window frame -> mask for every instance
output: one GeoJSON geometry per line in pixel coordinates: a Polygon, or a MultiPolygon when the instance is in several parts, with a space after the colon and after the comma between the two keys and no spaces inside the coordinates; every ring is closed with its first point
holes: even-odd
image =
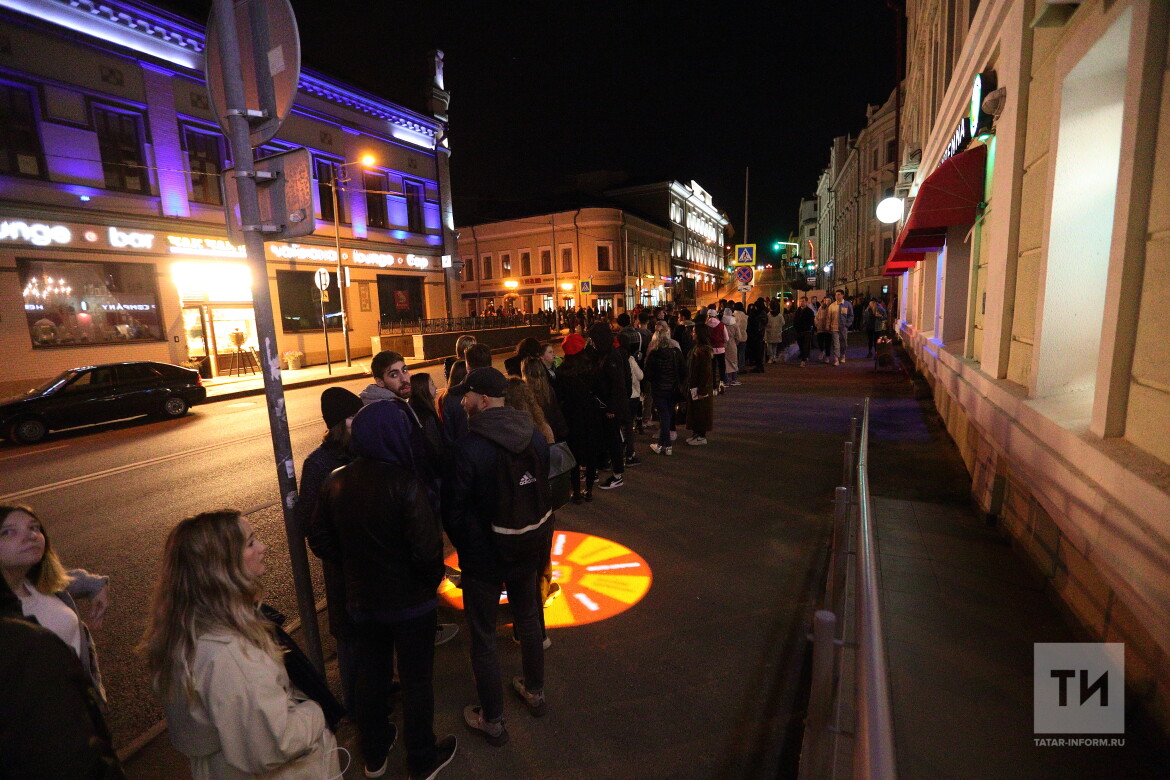
{"type": "Polygon", "coordinates": [[[28,99],[30,127],[25,130],[31,137],[36,146],[34,155],[38,171],[35,175],[21,172],[19,158],[23,152],[12,143],[15,133],[11,121],[0,123],[0,134],[5,140],[3,148],[7,153],[9,170],[0,171],[0,175],[31,179],[44,180],[48,178],[48,173],[45,158],[43,141],[40,134],[39,122],[40,108],[36,89],[30,86],[7,81],[0,81],[0,87],[6,94],[21,93],[28,99]]]}
{"type": "Polygon", "coordinates": [[[110,103],[94,101],[90,103],[90,115],[99,148],[99,155],[103,172],[103,188],[113,191],[147,195],[153,194],[145,150],[147,139],[146,115],[140,110],[127,108],[110,103]],[[101,131],[109,125],[102,121],[102,116],[117,117],[123,120],[128,120],[128,124],[123,123],[121,129],[132,126],[134,133],[133,145],[121,143],[126,139],[111,139],[101,131]],[[138,168],[141,186],[133,187],[128,184],[128,168],[138,168]],[[131,151],[138,156],[131,162],[124,155],[131,151]],[[107,157],[108,152],[115,157],[107,157]]]}
{"type": "Polygon", "coordinates": [[[520,268],[519,272],[521,277],[528,277],[532,276],[532,253],[530,249],[519,250],[519,260],[520,268]]]}
{"type": "MultiPolygon", "coordinates": [[[[283,332],[287,334],[318,333],[324,329],[320,319],[321,304],[319,298],[313,301],[313,292],[321,293],[315,282],[315,271],[294,269],[276,269],[277,297],[280,308],[280,324],[283,332]],[[303,305],[304,301],[293,301],[292,296],[301,294],[308,291],[310,306],[307,311],[316,316],[316,321],[305,327],[289,326],[290,312],[300,311],[299,306],[289,305],[295,303],[303,305]],[[295,279],[296,285],[291,284],[295,279]]],[[[325,303],[326,323],[329,315],[341,315],[340,300],[334,300],[335,296],[325,303]]],[[[330,282],[329,291],[337,288],[337,274],[329,270],[330,282]]],[[[341,332],[341,318],[336,316],[336,324],[327,330],[341,332]]]]}
{"type": "Polygon", "coordinates": [[[341,224],[346,224],[344,199],[338,195],[337,200],[339,215],[333,214],[333,189],[336,185],[340,168],[344,161],[339,158],[321,154],[312,153],[313,171],[318,197],[318,211],[317,218],[329,223],[337,221],[341,224]],[[322,166],[327,166],[331,177],[328,181],[320,178],[323,171],[322,166]]]}
{"type": "Polygon", "coordinates": [[[187,159],[189,197],[194,202],[214,206],[223,206],[223,189],[221,184],[226,158],[226,149],[223,136],[216,131],[201,126],[184,123],[179,126],[182,147],[187,159]],[[216,144],[218,155],[215,160],[216,169],[213,173],[202,170],[197,171],[195,158],[191,156],[190,136],[197,136],[203,139],[209,139],[216,144]],[[196,183],[197,176],[200,180],[211,176],[215,186],[211,187],[205,182],[201,185],[203,190],[213,192],[214,200],[205,200],[200,197],[200,188],[196,183]]]}
{"type": "Polygon", "coordinates": [[[540,275],[544,276],[553,274],[555,259],[552,246],[548,246],[538,248],[538,252],[540,260],[540,275]]]}
{"type": "Polygon", "coordinates": [[[493,279],[493,257],[491,253],[486,253],[481,255],[480,259],[481,265],[481,280],[485,281],[489,281],[493,279]]]}
{"type": "Polygon", "coordinates": [[[426,233],[425,214],[425,184],[420,181],[403,178],[403,195],[406,201],[408,223],[407,228],[409,232],[421,234],[426,233]]]}
{"type": "MultiPolygon", "coordinates": [[[[367,227],[382,229],[390,229],[388,200],[389,184],[389,176],[384,170],[362,170],[362,184],[366,202],[366,213],[367,227]],[[371,186],[371,179],[381,180],[381,186],[371,186]]],[[[375,180],[374,185],[379,184],[375,180]]]]}

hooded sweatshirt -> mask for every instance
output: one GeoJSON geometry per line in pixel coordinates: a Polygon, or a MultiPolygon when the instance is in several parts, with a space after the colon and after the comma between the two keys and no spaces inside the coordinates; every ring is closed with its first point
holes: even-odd
{"type": "Polygon", "coordinates": [[[457,551],[464,576],[495,583],[524,573],[516,568],[509,569],[501,561],[495,548],[492,527],[496,507],[497,484],[501,458],[507,453],[519,454],[529,446],[535,447],[541,466],[541,476],[547,478],[549,457],[547,444],[527,412],[505,406],[489,408],[471,417],[468,432],[455,443],[449,468],[444,477],[442,509],[444,528],[457,551]]]}
{"type": "Polygon", "coordinates": [[[433,510],[438,512],[440,466],[428,458],[423,430],[413,409],[390,391],[380,388],[390,395],[390,399],[371,402],[357,413],[351,425],[351,448],[356,455],[399,465],[416,475],[426,486],[433,510]]]}
{"type": "Polygon", "coordinates": [[[372,383],[359,393],[359,397],[365,405],[381,400],[394,400],[399,397],[386,387],[381,386],[376,383],[372,383]]]}
{"type": "Polygon", "coordinates": [[[705,321],[710,333],[711,346],[714,354],[724,354],[727,341],[727,332],[726,328],[720,320],[715,316],[711,316],[705,321]]]}

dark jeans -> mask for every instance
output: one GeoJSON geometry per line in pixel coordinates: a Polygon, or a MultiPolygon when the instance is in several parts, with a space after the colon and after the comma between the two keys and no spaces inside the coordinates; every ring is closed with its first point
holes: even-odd
{"type": "Polygon", "coordinates": [[[597,467],[595,463],[590,463],[584,466],[578,465],[573,468],[572,475],[572,484],[575,492],[591,490],[594,484],[597,480],[597,467]],[[581,482],[582,471],[584,471],[585,481],[583,486],[581,482]]]}
{"type": "Polygon", "coordinates": [[[616,418],[604,418],[604,431],[606,447],[606,453],[611,462],[610,467],[614,475],[622,475],[624,471],[625,442],[623,440],[623,430],[624,424],[616,418]]]}
{"type": "Polygon", "coordinates": [[[831,355],[833,348],[833,336],[831,332],[817,332],[817,343],[823,359],[831,355]]]}
{"type": "Polygon", "coordinates": [[[879,330],[867,329],[867,342],[868,346],[867,350],[870,354],[873,352],[876,346],[877,339],[880,334],[879,330]]]}
{"type": "Polygon", "coordinates": [[[433,684],[433,667],[436,612],[434,608],[424,615],[396,623],[368,622],[354,624],[355,673],[355,718],[360,736],[361,750],[367,766],[380,766],[390,747],[390,689],[395,667],[395,655],[402,689],[404,734],[408,766],[412,771],[428,766],[434,758],[435,738],[433,730],[434,707],[433,684]]]}
{"type": "Polygon", "coordinates": [[[672,443],[670,437],[673,420],[674,403],[672,394],[660,395],[655,394],[654,397],[654,404],[658,412],[660,423],[658,442],[660,447],[670,447],[672,443]]]}
{"type": "Polygon", "coordinates": [[[486,720],[497,721],[503,718],[503,685],[497,650],[496,624],[502,586],[506,587],[517,634],[520,640],[523,674],[528,691],[542,691],[544,684],[544,660],[542,614],[543,608],[539,583],[539,573],[535,562],[530,572],[517,579],[510,579],[501,584],[477,579],[464,573],[461,584],[471,640],[471,662],[483,716],[486,720]]]}
{"type": "Polygon", "coordinates": [[[801,361],[808,361],[811,349],[811,345],[814,334],[812,331],[807,331],[796,334],[800,352],[799,355],[801,361]]]}

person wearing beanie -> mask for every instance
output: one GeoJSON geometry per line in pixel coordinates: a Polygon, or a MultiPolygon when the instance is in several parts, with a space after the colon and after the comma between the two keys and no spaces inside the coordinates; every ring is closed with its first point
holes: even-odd
{"type": "MultiPolygon", "coordinates": [[[[350,435],[348,422],[362,407],[362,401],[357,395],[341,387],[329,387],[321,394],[321,413],[327,429],[320,445],[309,454],[302,466],[298,500],[294,508],[294,517],[298,531],[303,535],[308,531],[322,485],[333,471],[349,463],[353,459],[348,447],[350,435]]],[[[348,711],[354,712],[354,663],[351,622],[346,612],[346,597],[344,575],[337,561],[323,560],[322,566],[329,621],[329,630],[336,641],[339,675],[341,679],[343,703],[348,711]]]]}
{"type": "Polygon", "coordinates": [[[308,535],[309,546],[320,558],[338,563],[344,575],[346,593],[345,608],[351,618],[354,653],[354,712],[366,777],[382,776],[398,732],[388,719],[395,658],[402,687],[404,738],[410,775],[430,777],[449,762],[458,744],[453,734],[437,742],[434,732],[433,658],[437,619],[437,588],[445,573],[442,530],[426,486],[413,467],[417,458],[413,446],[415,424],[391,401],[377,401],[362,408],[352,419],[350,446],[356,458],[332,473],[322,487],[308,535]]]}

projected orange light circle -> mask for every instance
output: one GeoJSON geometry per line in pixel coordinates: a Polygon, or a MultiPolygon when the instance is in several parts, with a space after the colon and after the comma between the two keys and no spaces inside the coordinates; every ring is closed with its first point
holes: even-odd
{"type": "MultiPolygon", "coordinates": [[[[562,593],[545,606],[545,627],[559,627],[584,624],[603,620],[625,611],[642,599],[650,587],[652,578],[650,567],[642,557],[628,548],[609,539],[570,531],[556,531],[553,536],[552,555],[552,580],[560,585],[562,593]]],[[[463,609],[462,590],[444,578],[438,592],[452,607],[463,609]]],[[[458,554],[452,554],[446,561],[448,566],[458,569],[458,554]]]]}

